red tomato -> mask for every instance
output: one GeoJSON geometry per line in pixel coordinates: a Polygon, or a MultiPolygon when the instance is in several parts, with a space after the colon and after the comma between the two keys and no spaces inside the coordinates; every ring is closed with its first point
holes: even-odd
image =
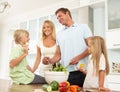
{"type": "Polygon", "coordinates": [[[59,92],[67,92],[68,83],[66,82],[63,82],[59,83],[59,92]]]}

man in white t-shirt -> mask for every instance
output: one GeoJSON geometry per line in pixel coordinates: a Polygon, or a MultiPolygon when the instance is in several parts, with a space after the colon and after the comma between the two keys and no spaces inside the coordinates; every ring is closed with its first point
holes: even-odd
{"type": "Polygon", "coordinates": [[[57,49],[55,54],[53,58],[51,58],[45,57],[43,60],[44,64],[53,63],[54,63],[60,60],[60,62],[63,66],[67,67],[67,69],[70,73],[68,80],[72,86],[72,84],[80,85],[82,88],[85,77],[85,74],[84,74],[76,69],[80,66],[80,62],[81,63],[85,65],[88,60],[87,57],[89,54],[87,48],[87,42],[90,36],[92,36],[91,32],[89,28],[86,24],[76,24],[72,19],[70,11],[66,8],[61,8],[57,10],[55,14],[56,14],[58,20],[61,24],[65,26],[65,28],[61,31],[58,32],[56,40],[57,42],[57,49]]]}

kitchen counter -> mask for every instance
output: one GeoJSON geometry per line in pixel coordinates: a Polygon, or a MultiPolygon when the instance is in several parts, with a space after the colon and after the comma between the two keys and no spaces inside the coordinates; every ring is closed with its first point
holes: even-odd
{"type": "MultiPolygon", "coordinates": [[[[0,92],[46,92],[41,89],[42,84],[26,85],[22,85],[12,84],[11,80],[0,79],[0,92]]],[[[95,89],[83,89],[86,90],[81,92],[99,92],[95,89]],[[89,91],[86,91],[87,90],[89,91]]],[[[52,91],[55,92],[60,92],[58,91],[52,91]]],[[[116,91],[110,91],[113,92],[118,92],[116,91]]]]}

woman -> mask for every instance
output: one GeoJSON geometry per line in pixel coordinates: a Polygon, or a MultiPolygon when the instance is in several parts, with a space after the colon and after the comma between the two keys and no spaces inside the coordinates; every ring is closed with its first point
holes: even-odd
{"type": "Polygon", "coordinates": [[[37,71],[35,72],[38,73],[39,72],[41,76],[44,76],[44,71],[48,70],[53,67],[52,66],[51,64],[47,65],[43,64],[41,61],[43,57],[52,57],[54,54],[56,50],[56,38],[55,27],[52,21],[48,20],[44,21],[42,29],[42,39],[39,40],[37,44],[37,54],[35,62],[33,69],[33,72],[37,71]],[[39,69],[38,67],[39,65],[39,69]]]}

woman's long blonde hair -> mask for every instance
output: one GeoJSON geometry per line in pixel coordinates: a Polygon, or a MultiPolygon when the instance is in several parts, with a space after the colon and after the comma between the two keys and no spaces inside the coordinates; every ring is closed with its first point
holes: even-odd
{"type": "Polygon", "coordinates": [[[46,36],[43,32],[43,28],[45,23],[48,23],[50,26],[53,32],[52,31],[52,36],[54,40],[56,39],[56,35],[54,23],[53,22],[49,20],[45,20],[42,27],[42,37],[43,41],[46,37],[46,36]]]}
{"type": "Polygon", "coordinates": [[[106,70],[106,75],[110,74],[109,73],[109,61],[108,60],[106,47],[105,42],[103,38],[99,36],[94,36],[90,38],[89,41],[91,51],[93,63],[93,68],[94,66],[93,70],[96,75],[98,75],[99,71],[100,58],[101,54],[103,54],[105,58],[106,68],[105,72],[106,70]]]}

